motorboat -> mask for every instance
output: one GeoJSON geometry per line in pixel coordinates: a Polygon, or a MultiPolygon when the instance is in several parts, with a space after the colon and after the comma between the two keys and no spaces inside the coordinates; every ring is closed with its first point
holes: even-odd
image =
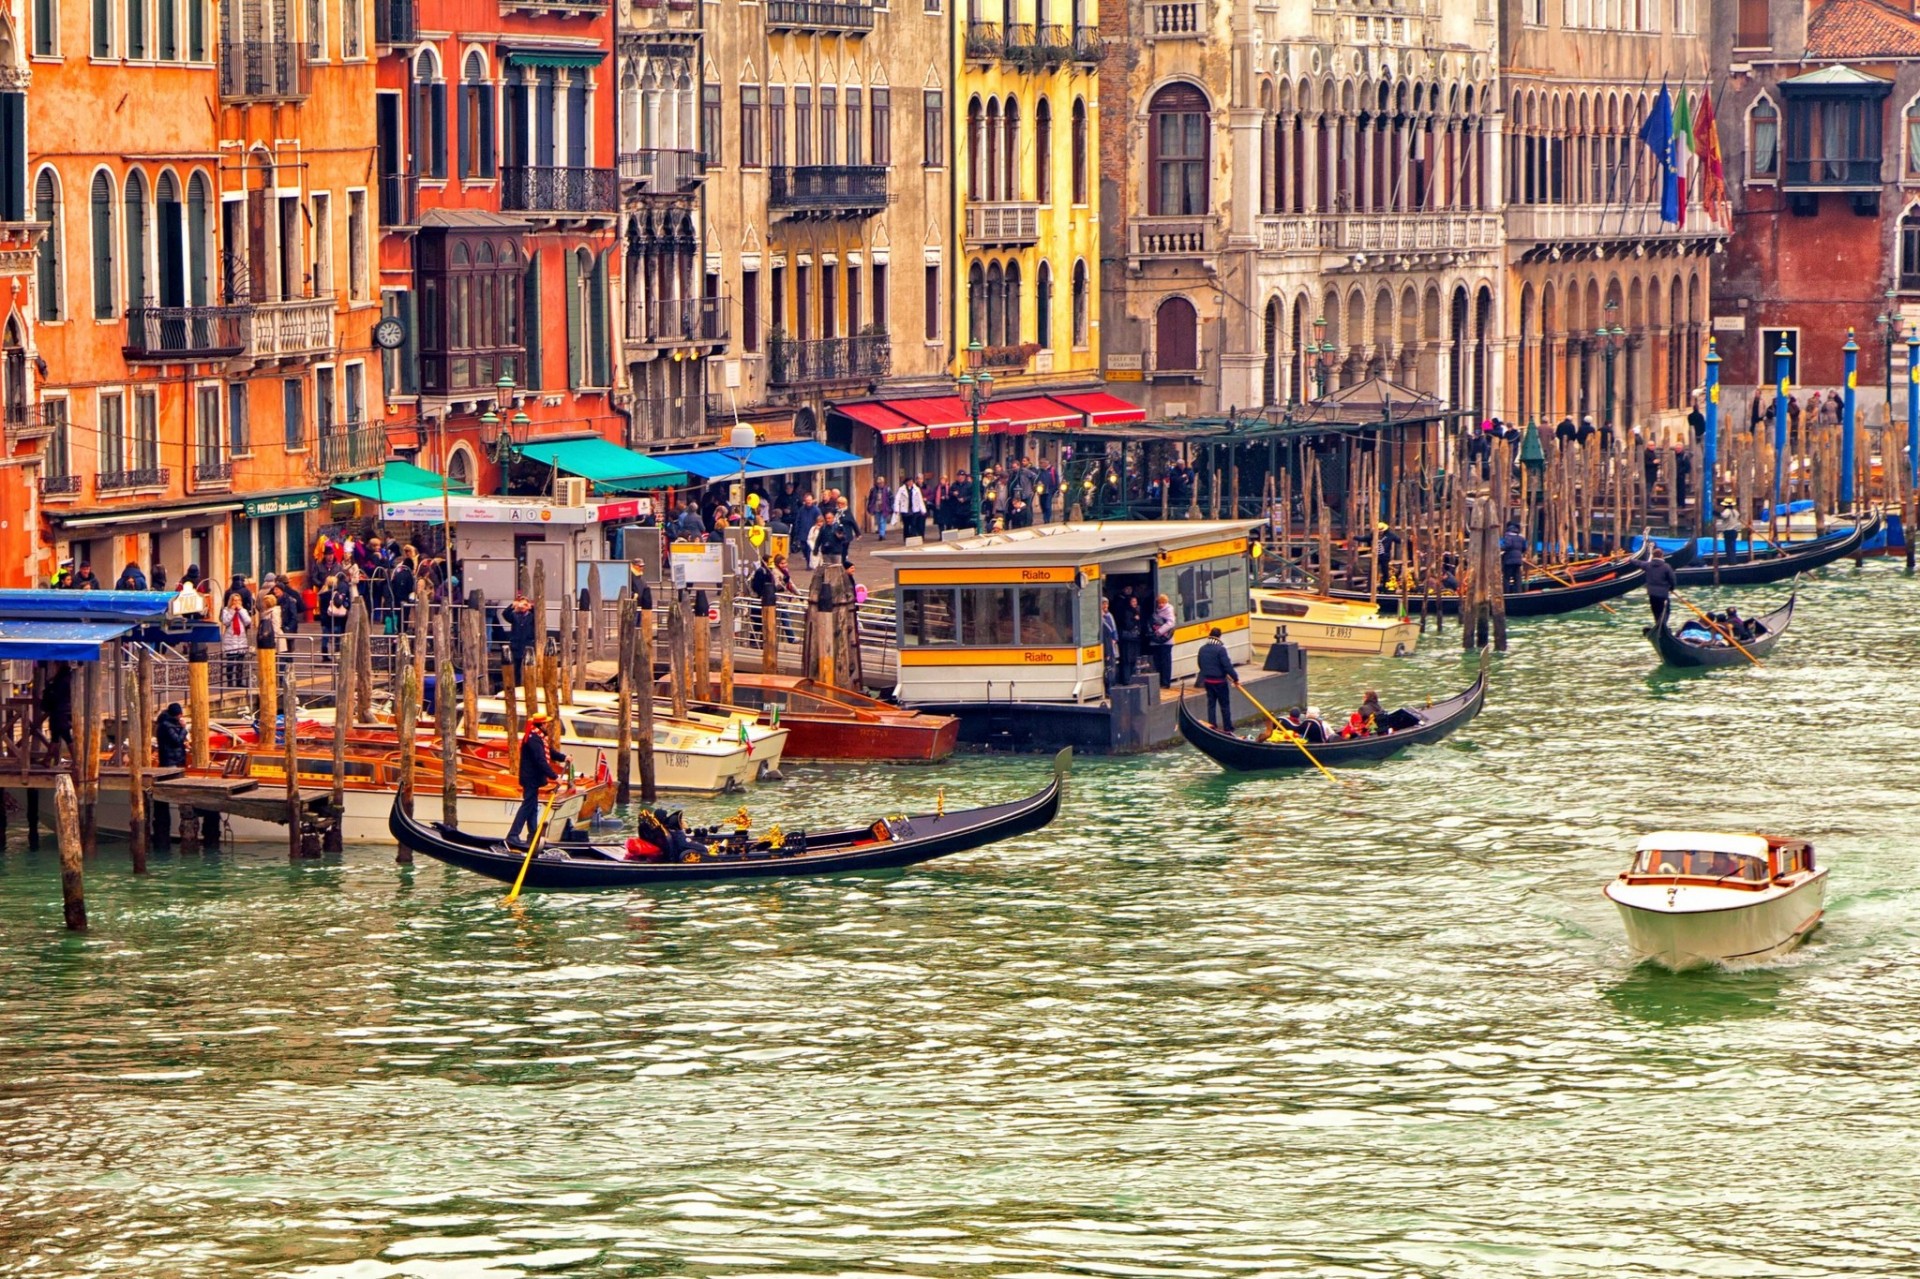
{"type": "Polygon", "coordinates": [[[1264,654],[1284,631],[1285,638],[1311,654],[1343,656],[1409,656],[1416,650],[1420,626],[1407,618],[1383,615],[1376,604],[1340,600],[1305,592],[1257,588],[1250,591],[1252,610],[1250,621],[1251,639],[1256,654],[1264,654]]]}
{"type": "MultiPolygon", "coordinates": [[[[767,729],[748,719],[727,717],[715,722],[671,718],[656,706],[652,741],[657,788],[664,791],[710,795],[744,787],[765,772],[777,771],[787,736],[785,728],[767,729]]],[[[557,712],[562,749],[601,751],[617,760],[620,727],[614,705],[562,705],[557,712]]],[[[478,733],[483,740],[496,733],[505,734],[506,702],[496,698],[479,698],[477,703],[478,733]]],[[[639,755],[636,743],[633,768],[638,777],[639,755]]],[[[522,707],[517,718],[524,724],[527,711],[522,707]]]]}
{"type": "Polygon", "coordinates": [[[1714,964],[1745,965],[1773,959],[1800,944],[1821,923],[1827,868],[1815,865],[1813,846],[1808,841],[1767,835],[1663,830],[1641,838],[1631,867],[1603,889],[1622,915],[1629,944],[1636,957],[1677,971],[1714,964]]]}

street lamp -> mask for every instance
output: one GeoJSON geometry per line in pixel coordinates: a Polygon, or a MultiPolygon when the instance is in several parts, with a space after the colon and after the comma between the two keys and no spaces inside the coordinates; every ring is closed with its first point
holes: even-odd
{"type": "Polygon", "coordinates": [[[1308,345],[1308,352],[1313,355],[1317,389],[1317,398],[1324,399],[1327,392],[1328,360],[1334,349],[1330,342],[1325,341],[1327,322],[1323,315],[1313,321],[1315,340],[1308,345]]]}
{"type": "MultiPolygon", "coordinates": [[[[1605,397],[1603,422],[1606,430],[1610,433],[1614,426],[1615,410],[1615,359],[1620,340],[1625,333],[1615,322],[1610,326],[1604,322],[1595,334],[1604,344],[1605,397]]],[[[1619,303],[1610,300],[1605,305],[1606,319],[1615,319],[1619,303]]]]}
{"type": "Polygon", "coordinates": [[[1883,332],[1883,368],[1885,383],[1885,397],[1887,420],[1891,425],[1892,353],[1897,337],[1900,321],[1895,305],[1898,293],[1890,288],[1885,294],[1886,308],[1876,319],[1883,332]]]}
{"type": "Polygon", "coordinates": [[[981,367],[984,347],[976,337],[966,348],[968,371],[957,378],[961,393],[967,400],[971,418],[970,479],[971,518],[976,534],[984,532],[982,513],[982,484],[980,450],[980,410],[991,397],[993,375],[982,368],[977,374],[971,371],[981,367]]]}

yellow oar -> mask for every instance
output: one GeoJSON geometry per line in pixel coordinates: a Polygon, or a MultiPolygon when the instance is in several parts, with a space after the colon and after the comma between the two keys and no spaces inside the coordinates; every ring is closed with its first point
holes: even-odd
{"type": "Polygon", "coordinates": [[[1239,689],[1250,703],[1263,713],[1283,740],[1288,741],[1295,745],[1318,770],[1329,779],[1344,785],[1348,785],[1345,779],[1338,777],[1315,757],[1307,747],[1302,736],[1284,725],[1243,686],[1239,689]]]}
{"type": "Polygon", "coordinates": [[[544,832],[548,825],[555,805],[559,797],[560,789],[556,784],[553,796],[550,798],[531,838],[525,858],[505,902],[509,904],[517,899],[532,860],[540,846],[544,832]]]}
{"type": "MultiPolygon", "coordinates": [[[[1714,632],[1724,638],[1752,663],[1757,666],[1761,664],[1760,660],[1740,643],[1732,633],[1730,628],[1719,623],[1676,592],[1672,597],[1681,601],[1714,632]]],[[[1664,625],[1664,618],[1660,624],[1664,625]]]]}
{"type": "MultiPolygon", "coordinates": [[[[1524,563],[1567,587],[1575,587],[1576,583],[1529,559],[1524,559],[1524,563]]],[[[1603,601],[1598,605],[1609,613],[1617,615],[1617,610],[1603,601]]]]}

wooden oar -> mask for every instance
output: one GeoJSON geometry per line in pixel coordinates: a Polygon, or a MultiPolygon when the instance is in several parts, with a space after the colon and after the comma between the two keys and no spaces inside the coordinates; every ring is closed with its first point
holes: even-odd
{"type": "Polygon", "coordinates": [[[517,899],[532,860],[538,850],[560,793],[560,787],[556,784],[553,796],[549,800],[530,840],[525,858],[508,895],[505,899],[505,903],[510,904],[517,899]]]}
{"type": "Polygon", "coordinates": [[[1306,745],[1302,735],[1288,728],[1241,685],[1240,690],[1250,703],[1262,712],[1282,739],[1295,745],[1316,768],[1329,779],[1346,786],[1352,785],[1346,780],[1337,776],[1312,754],[1306,745]]]}
{"type": "MultiPolygon", "coordinates": [[[[1715,633],[1723,637],[1754,665],[1761,665],[1760,660],[1753,654],[1731,633],[1731,629],[1717,622],[1684,597],[1676,592],[1671,596],[1684,604],[1715,633]]],[[[1666,625],[1663,618],[1660,625],[1666,625]]]]}
{"type": "MultiPolygon", "coordinates": [[[[1524,563],[1569,588],[1576,587],[1576,583],[1529,559],[1522,559],[1524,563]]],[[[1610,614],[1618,615],[1617,610],[1602,600],[1598,605],[1610,614]]]]}

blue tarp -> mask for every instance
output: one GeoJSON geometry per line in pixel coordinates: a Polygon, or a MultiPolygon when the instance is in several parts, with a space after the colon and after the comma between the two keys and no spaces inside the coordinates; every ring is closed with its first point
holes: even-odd
{"type": "Polygon", "coordinates": [[[85,622],[36,619],[26,620],[0,619],[0,659],[28,661],[58,661],[93,662],[99,659],[101,645],[120,638],[133,628],[124,622],[85,622]]]}
{"type": "Polygon", "coordinates": [[[27,618],[61,618],[95,620],[123,620],[131,622],[157,622],[165,619],[174,596],[170,591],[141,591],[46,589],[0,589],[0,620],[27,618]]]}
{"type": "MultiPolygon", "coordinates": [[[[757,446],[744,458],[747,478],[789,474],[797,472],[871,465],[871,460],[811,440],[757,446]]],[[[711,482],[728,480],[742,474],[742,457],[736,450],[714,449],[687,453],[658,455],[657,460],[685,471],[697,479],[711,482]]]]}
{"type": "Polygon", "coordinates": [[[32,590],[0,589],[0,659],[96,661],[103,643],[129,636],[147,642],[210,643],[219,641],[218,628],[210,622],[190,617],[171,617],[169,612],[174,596],[172,592],[42,589],[32,590]]]}

